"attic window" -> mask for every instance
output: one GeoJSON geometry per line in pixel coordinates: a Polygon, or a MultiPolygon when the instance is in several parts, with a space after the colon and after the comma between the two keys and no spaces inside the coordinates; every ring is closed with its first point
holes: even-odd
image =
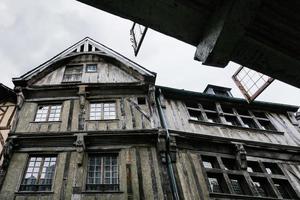
{"type": "Polygon", "coordinates": [[[228,105],[224,105],[216,102],[202,101],[204,102],[186,102],[186,106],[189,114],[190,120],[221,124],[224,124],[232,126],[248,128],[265,130],[272,131],[277,131],[276,127],[272,123],[264,111],[253,111],[241,108],[235,108],[228,105]]]}
{"type": "Polygon", "coordinates": [[[97,64],[87,64],[86,67],[86,72],[90,73],[97,72],[97,64]]]}
{"type": "Polygon", "coordinates": [[[88,51],[92,51],[93,46],[90,44],[88,44],[88,51]]]}
{"type": "Polygon", "coordinates": [[[82,65],[74,65],[76,66],[72,65],[74,66],[67,66],[65,70],[63,78],[63,82],[79,82],[81,81],[82,73],[82,65]]]}

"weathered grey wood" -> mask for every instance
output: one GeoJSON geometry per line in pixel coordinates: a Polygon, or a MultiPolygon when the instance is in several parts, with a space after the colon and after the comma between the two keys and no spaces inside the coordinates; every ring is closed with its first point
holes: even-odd
{"type": "MultiPolygon", "coordinates": [[[[83,83],[128,83],[137,82],[141,81],[126,72],[119,67],[113,64],[106,61],[99,61],[96,59],[90,60],[92,59],[87,59],[83,57],[80,57],[82,58],[79,63],[78,61],[79,57],[74,61],[70,61],[70,63],[66,65],[72,65],[72,63],[76,64],[76,65],[80,64],[83,66],[82,79],[81,79],[83,83]],[[86,72],[85,67],[86,64],[97,64],[97,72],[95,73],[90,73],[86,72]]],[[[43,78],[37,81],[34,85],[40,86],[47,85],[57,85],[62,83],[63,77],[65,69],[65,66],[62,66],[54,71],[47,75],[43,78]]]]}

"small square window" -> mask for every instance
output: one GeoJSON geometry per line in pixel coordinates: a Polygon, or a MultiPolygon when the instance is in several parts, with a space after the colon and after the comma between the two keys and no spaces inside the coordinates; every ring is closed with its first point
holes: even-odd
{"type": "Polygon", "coordinates": [[[200,111],[188,110],[190,117],[191,120],[195,120],[204,121],[202,113],[200,111]]]}
{"type": "Polygon", "coordinates": [[[221,105],[222,111],[225,113],[234,114],[233,109],[231,107],[227,106],[225,106],[221,105]]]}
{"type": "Polygon", "coordinates": [[[253,128],[257,129],[258,128],[255,122],[252,118],[246,118],[242,117],[242,120],[244,124],[247,128],[253,128]]]}
{"type": "Polygon", "coordinates": [[[256,111],[252,111],[252,113],[253,113],[255,117],[266,119],[268,119],[268,118],[264,112],[256,111]]]}
{"type": "Polygon", "coordinates": [[[237,126],[241,126],[241,125],[236,116],[227,116],[225,115],[226,122],[228,125],[237,126]]]}
{"type": "Polygon", "coordinates": [[[208,113],[207,111],[206,115],[207,115],[208,122],[215,123],[220,123],[220,121],[219,117],[217,113],[208,113]]]}
{"type": "Polygon", "coordinates": [[[226,158],[222,158],[222,161],[226,170],[236,170],[237,168],[235,159],[226,158]]]}
{"type": "Polygon", "coordinates": [[[97,64],[87,64],[86,67],[86,72],[90,73],[97,72],[97,64]]]}
{"type": "Polygon", "coordinates": [[[290,184],[287,180],[273,179],[274,184],[276,188],[281,195],[284,199],[296,199],[298,198],[297,195],[290,184]]]}
{"type": "Polygon", "coordinates": [[[222,193],[222,191],[218,178],[214,177],[210,177],[208,178],[210,186],[212,192],[221,193],[222,193]]]}
{"type": "Polygon", "coordinates": [[[262,128],[262,129],[267,130],[276,131],[276,129],[270,121],[266,120],[258,120],[262,128]]]}
{"type": "Polygon", "coordinates": [[[283,175],[283,173],[279,167],[276,163],[263,163],[268,174],[276,174],[283,175]]]}
{"type": "Polygon", "coordinates": [[[225,178],[221,175],[223,174],[213,173],[207,173],[208,179],[210,190],[211,192],[216,193],[230,193],[227,191],[229,191],[224,179],[225,178]]]}
{"type": "Polygon", "coordinates": [[[234,194],[243,195],[250,195],[251,193],[247,183],[244,177],[243,176],[235,175],[229,175],[229,177],[232,187],[234,194]]]}
{"type": "Polygon", "coordinates": [[[274,192],[271,188],[271,187],[266,178],[258,177],[251,177],[253,181],[253,184],[256,190],[255,189],[255,194],[256,196],[267,197],[272,197],[276,196],[274,192]]]}
{"type": "Polygon", "coordinates": [[[219,168],[219,167],[216,157],[208,156],[201,156],[202,158],[202,162],[205,168],[219,168]]]}
{"type": "Polygon", "coordinates": [[[216,108],[216,104],[213,102],[202,102],[201,104],[204,110],[207,111],[212,111],[217,112],[216,108]]]}
{"type": "Polygon", "coordinates": [[[248,165],[247,170],[249,172],[257,172],[262,173],[262,170],[258,162],[252,161],[248,161],[247,164],[248,165]]]}
{"type": "Polygon", "coordinates": [[[146,98],[144,97],[138,97],[137,100],[138,104],[141,105],[146,105],[146,98]]]}
{"type": "Polygon", "coordinates": [[[251,116],[248,111],[249,110],[243,109],[237,109],[238,114],[240,115],[247,116],[251,116]]]}

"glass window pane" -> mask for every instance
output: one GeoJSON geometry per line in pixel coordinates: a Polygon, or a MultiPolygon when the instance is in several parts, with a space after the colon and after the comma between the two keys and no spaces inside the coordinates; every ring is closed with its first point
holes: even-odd
{"type": "MultiPolygon", "coordinates": [[[[89,156],[88,161],[88,170],[87,183],[87,187],[86,185],[87,190],[110,190],[114,189],[114,187],[108,187],[107,184],[111,185],[112,184],[118,184],[118,176],[117,157],[115,156],[109,156],[103,155],[99,154],[101,155],[93,155],[89,156]]],[[[116,187],[117,190],[119,188],[117,187],[116,187]]]]}
{"type": "Polygon", "coordinates": [[[230,179],[234,193],[236,194],[240,194],[241,195],[245,193],[243,191],[241,185],[238,179],[230,179]]]}
{"type": "Polygon", "coordinates": [[[212,192],[220,193],[222,192],[218,179],[214,177],[210,177],[208,178],[210,186],[212,192]]]}
{"type": "Polygon", "coordinates": [[[52,181],[55,169],[55,163],[56,159],[52,161],[53,165],[49,167],[48,168],[49,162],[45,162],[51,159],[53,157],[31,157],[28,162],[26,172],[24,175],[21,187],[20,188],[21,191],[43,191],[47,190],[47,191],[51,190],[52,181]],[[43,187],[36,187],[36,185],[43,185],[43,187]],[[44,163],[42,168],[41,163],[44,163]]]}

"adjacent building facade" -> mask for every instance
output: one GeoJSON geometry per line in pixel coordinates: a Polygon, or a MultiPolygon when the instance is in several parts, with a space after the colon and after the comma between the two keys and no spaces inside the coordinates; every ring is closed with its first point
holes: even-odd
{"type": "Polygon", "coordinates": [[[3,149],[6,140],[11,129],[13,124],[12,125],[14,115],[16,108],[16,95],[13,90],[6,86],[1,83],[0,84],[0,154],[0,166],[2,165],[3,159],[4,154],[3,149]]]}
{"type": "Polygon", "coordinates": [[[230,89],[211,85],[202,93],[198,93],[155,85],[156,74],[146,69],[105,46],[89,38],[85,38],[48,61],[18,78],[13,79],[18,99],[18,107],[12,130],[7,143],[5,160],[8,164],[6,168],[0,194],[0,199],[117,199],[248,199],[299,199],[300,185],[300,136],[299,123],[294,115],[299,107],[263,102],[248,104],[244,100],[232,97],[230,89]]]}

